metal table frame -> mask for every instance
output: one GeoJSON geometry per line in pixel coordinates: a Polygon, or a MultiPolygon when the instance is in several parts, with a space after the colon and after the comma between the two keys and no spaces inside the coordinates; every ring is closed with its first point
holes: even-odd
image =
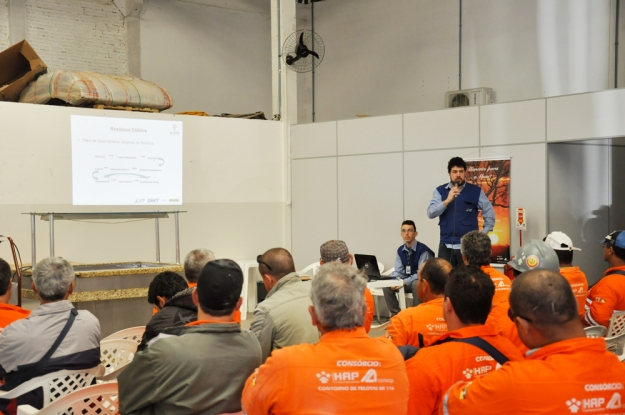
{"type": "Polygon", "coordinates": [[[75,220],[102,219],[106,220],[115,219],[155,219],[156,262],[160,262],[160,249],[159,218],[169,218],[169,214],[174,214],[175,220],[175,235],[176,263],[180,265],[180,250],[179,227],[179,213],[186,213],[186,211],[158,211],[156,212],[75,212],[69,213],[47,212],[37,212],[23,213],[31,216],[31,261],[33,268],[36,263],[36,232],[35,217],[40,215],[40,220],[49,221],[50,237],[50,256],[55,257],[54,226],[55,220],[75,220]]]}

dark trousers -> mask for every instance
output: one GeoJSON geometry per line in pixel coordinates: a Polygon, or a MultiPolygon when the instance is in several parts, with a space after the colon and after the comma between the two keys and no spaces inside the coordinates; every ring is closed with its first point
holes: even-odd
{"type": "MultiPolygon", "coordinates": [[[[390,287],[384,287],[383,290],[384,297],[388,308],[392,317],[400,312],[400,307],[398,297],[399,291],[395,291],[390,287]]],[[[417,295],[417,287],[416,289],[417,282],[417,278],[410,284],[404,285],[404,289],[405,293],[412,293],[413,297],[412,305],[409,299],[406,299],[406,306],[409,307],[418,305],[420,302],[417,295]]],[[[398,286],[404,283],[402,281],[398,281],[398,286]]]]}
{"type": "Polygon", "coordinates": [[[462,255],[460,249],[455,249],[447,248],[445,244],[439,244],[438,257],[445,259],[450,262],[453,267],[455,267],[464,263],[462,259],[462,255]]]}

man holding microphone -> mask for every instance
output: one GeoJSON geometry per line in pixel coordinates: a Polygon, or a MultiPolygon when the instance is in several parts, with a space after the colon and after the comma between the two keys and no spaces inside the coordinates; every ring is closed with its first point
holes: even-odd
{"type": "Polygon", "coordinates": [[[480,187],[465,182],[466,162],[461,157],[455,157],[448,161],[448,170],[450,182],[437,187],[434,191],[427,212],[429,219],[439,217],[440,235],[438,257],[448,260],[454,267],[463,263],[460,247],[460,240],[467,233],[474,230],[479,230],[477,217],[480,210],[485,223],[482,232],[486,234],[493,229],[495,222],[495,215],[492,205],[480,187]]]}

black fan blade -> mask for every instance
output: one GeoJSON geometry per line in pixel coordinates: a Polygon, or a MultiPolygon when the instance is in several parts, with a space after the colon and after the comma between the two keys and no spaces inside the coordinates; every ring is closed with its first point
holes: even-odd
{"type": "Polygon", "coordinates": [[[298,61],[300,58],[300,56],[298,54],[296,57],[290,56],[292,55],[287,55],[286,60],[287,65],[291,65],[298,61]]]}
{"type": "Polygon", "coordinates": [[[318,54],[314,51],[309,51],[309,54],[316,57],[318,59],[320,58],[318,54]]]}
{"type": "Polygon", "coordinates": [[[303,37],[304,33],[302,32],[300,36],[300,37],[299,41],[300,45],[304,45],[303,37]]]}

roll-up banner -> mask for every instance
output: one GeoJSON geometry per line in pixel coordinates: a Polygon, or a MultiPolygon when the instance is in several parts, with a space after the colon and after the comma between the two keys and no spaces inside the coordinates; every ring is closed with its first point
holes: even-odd
{"type": "MultiPolygon", "coordinates": [[[[496,218],[494,229],[489,234],[492,244],[492,252],[491,263],[507,263],[510,259],[511,232],[510,227],[510,170],[511,158],[499,158],[497,159],[478,159],[466,160],[467,166],[466,181],[472,184],[479,185],[493,206],[496,218]]],[[[478,219],[480,229],[483,228],[484,221],[480,212],[478,219]]]]}

